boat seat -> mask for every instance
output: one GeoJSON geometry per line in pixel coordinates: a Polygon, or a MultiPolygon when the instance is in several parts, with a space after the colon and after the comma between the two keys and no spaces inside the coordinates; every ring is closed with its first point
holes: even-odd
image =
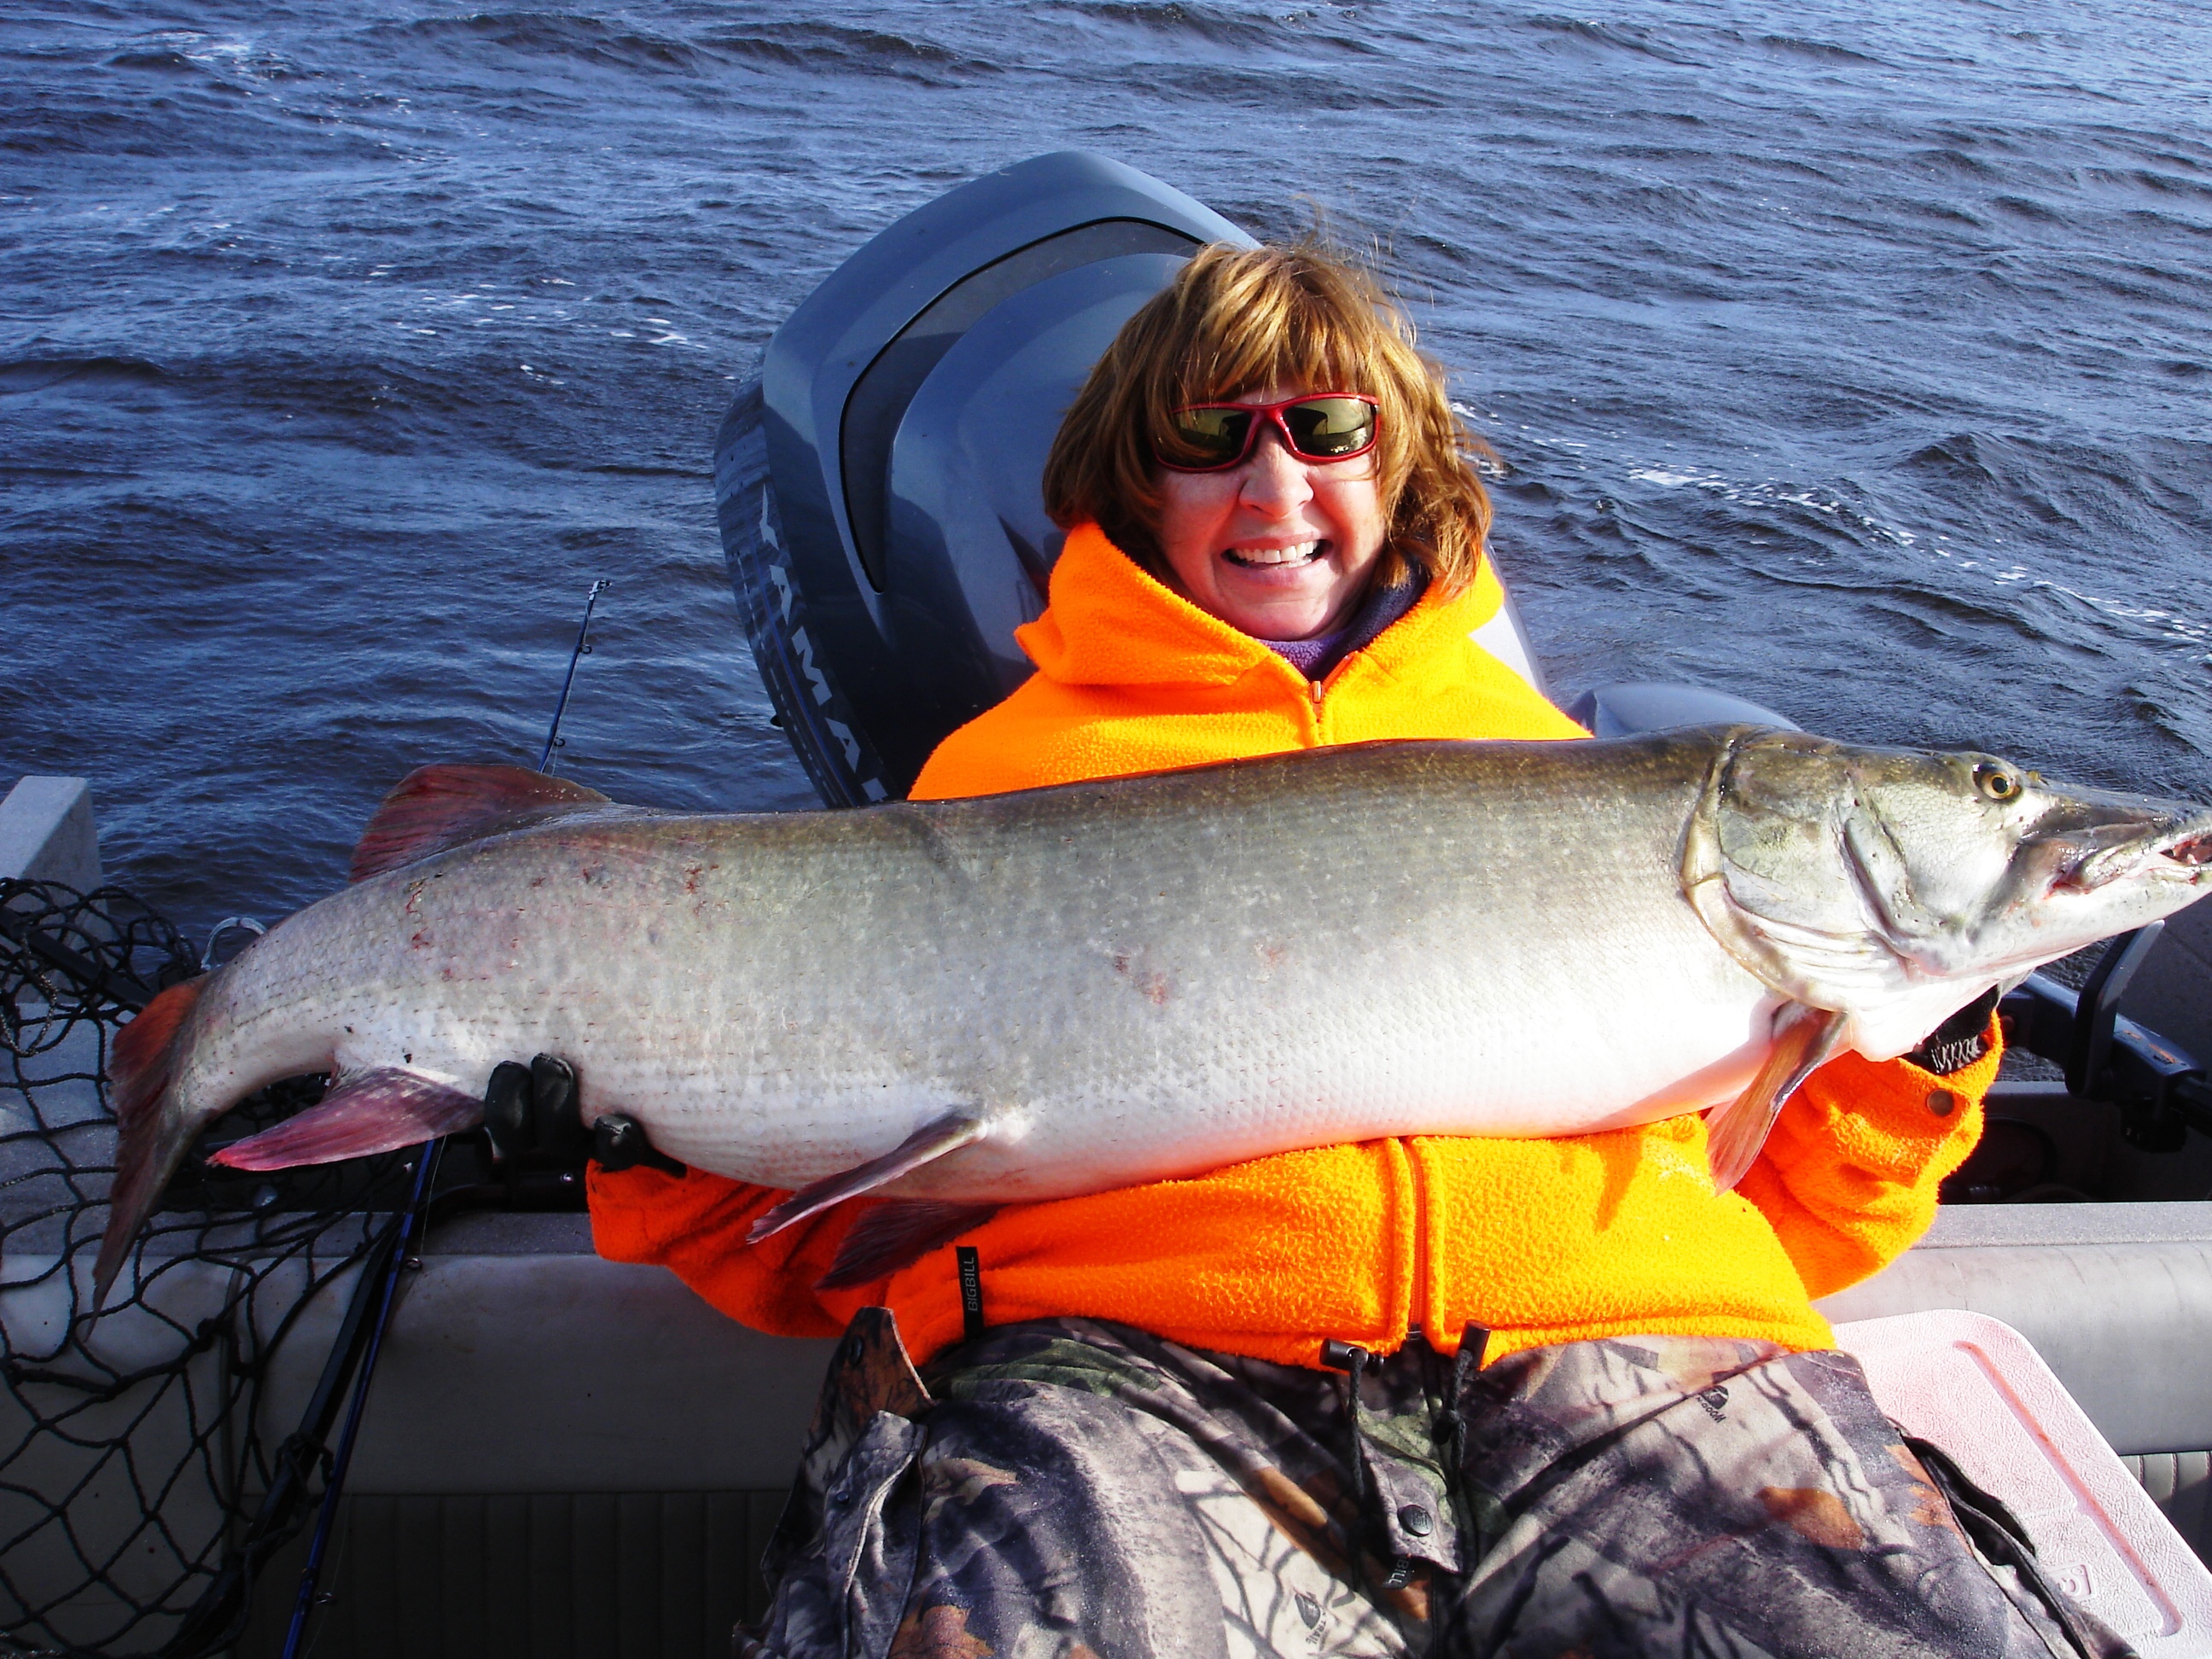
{"type": "Polygon", "coordinates": [[[2202,1559],[2212,1556],[2212,1451],[2190,1450],[2120,1455],[2122,1462],[2202,1559]]]}
{"type": "MultiPolygon", "coordinates": [[[[710,1652],[714,1622],[757,1610],[764,1590],[753,1570],[796,1455],[830,1344],[765,1338],[732,1325],[661,1270],[605,1262],[591,1254],[586,1217],[483,1215],[459,1218],[434,1234],[393,1328],[357,1455],[318,1652],[326,1655],[569,1652],[527,1632],[623,1628],[638,1654],[710,1652]]],[[[1913,1403],[1913,1360],[1881,1333],[1963,1318],[1982,1348],[2039,1382],[2005,1385],[2049,1422],[2063,1418],[2062,1385],[2082,1403],[2069,1420],[2077,1440],[2087,1422],[2103,1504],[2127,1516],[2123,1538],[2150,1528],[2157,1498],[2190,1536],[2164,1531],[2164,1553],[2131,1546],[2168,1602],[2205,1610],[2186,1629],[2212,1636],[2212,1585],[2185,1558],[2202,1541],[2212,1444],[2212,1382],[2195,1362],[2212,1333],[2212,1204],[1947,1208],[1927,1240],[1878,1277],[1821,1304],[1868,1364],[1885,1406],[2002,1493],[2006,1478],[1977,1465],[1966,1435],[1913,1403]],[[2149,1491],[2132,1509],[2110,1488],[2114,1471],[2133,1471],[2149,1491]],[[1994,1315],[1923,1313],[1948,1306],[1994,1315]]],[[[343,1287],[319,1298],[280,1365],[269,1409],[280,1424],[299,1407],[343,1300],[343,1287]]],[[[241,1659],[277,1650],[280,1620],[240,1645],[241,1659]]],[[[2212,1653],[2162,1636],[2142,1638],[2150,1654],[2212,1653]]],[[[2039,1536],[2054,1526],[2033,1495],[2018,1504],[2039,1536]]],[[[2161,1604],[2139,1587],[2132,1614],[2161,1604]]]]}
{"type": "Polygon", "coordinates": [[[2007,1504],[2030,1534],[2039,1563],[2068,1592],[2151,1659],[2196,1659],[2212,1652],[2212,1576],[2021,1333],[1988,1315],[1942,1309],[1838,1325],[1837,1345],[1859,1359],[1876,1401],[1907,1433],[1944,1450],[1972,1481],[2007,1504]]]}
{"type": "MultiPolygon", "coordinates": [[[[759,1336],[720,1316],[664,1270],[609,1262],[592,1254],[587,1216],[485,1213],[453,1218],[428,1238],[388,1337],[351,1472],[315,1642],[322,1659],[627,1653],[666,1659],[726,1653],[729,1623],[760,1611],[766,1590],[754,1569],[781,1503],[832,1344],[759,1336]]],[[[1821,1304],[1864,1362],[1886,1407],[2018,1506],[2055,1555],[2083,1536],[2091,1604],[2123,1626],[2158,1615],[2147,1654],[2208,1654],[2212,1635],[2212,1583],[2185,1557],[2203,1541],[2212,1454],[2212,1382],[2198,1361],[2212,1333],[2212,1204],[1975,1206],[1942,1211],[1929,1239],[1877,1277],[1821,1304]],[[1994,1398],[2020,1434],[2087,1448],[2019,1486],[1981,1463],[1994,1398]],[[1957,1380],[1920,1381],[1932,1362],[1884,1333],[1934,1331],[1937,1359],[1982,1367],[1957,1380]],[[2155,1527],[2154,1499],[2188,1536],[2155,1527]],[[2132,1503],[2113,1480],[2131,1472],[2142,1484],[2132,1503]]],[[[345,1274],[311,1297],[267,1374],[261,1421],[271,1444],[297,1423],[351,1291],[345,1274]]],[[[273,1564],[238,1659],[275,1659],[303,1538],[273,1564]]],[[[166,1273],[164,1304],[215,1298],[209,1275],[166,1273]]],[[[42,1317],[35,1285],[8,1299],[9,1319],[42,1317]]]]}
{"type": "Polygon", "coordinates": [[[2212,1203],[1957,1205],[1941,1208],[1928,1236],[1881,1273],[1815,1305],[1837,1324],[1939,1308],[1988,1314],[2021,1332],[2118,1454],[2185,1459],[2166,1466],[2168,1479],[2186,1483],[2212,1443],[2212,1375],[2202,1360],[2212,1333],[2212,1203]]]}

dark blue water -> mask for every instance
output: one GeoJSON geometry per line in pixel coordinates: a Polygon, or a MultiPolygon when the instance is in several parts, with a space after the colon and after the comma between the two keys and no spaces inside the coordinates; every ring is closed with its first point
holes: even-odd
{"type": "Polygon", "coordinates": [[[562,769],[620,796],[671,805],[800,806],[812,799],[769,714],[738,631],[712,520],[708,447],[728,392],[787,309],[872,231],[961,179],[1048,149],[1083,146],[1132,161],[1265,234],[1324,216],[1340,237],[1378,247],[1468,408],[1504,453],[1498,551],[1563,690],[1613,678],[1688,678],[1754,696],[1837,736],[1992,745],[2070,776],[2212,798],[2212,118],[2203,90],[2212,15],[2179,6],[1977,0],[1487,6],[1100,3],[649,6],[477,11],[411,0],[176,5],[15,0],[0,24],[0,769],[88,775],[112,872],[194,925],[240,908],[273,916],[328,890],[380,792],[424,759],[535,759],[589,580],[613,580],[571,711],[562,769]]]}

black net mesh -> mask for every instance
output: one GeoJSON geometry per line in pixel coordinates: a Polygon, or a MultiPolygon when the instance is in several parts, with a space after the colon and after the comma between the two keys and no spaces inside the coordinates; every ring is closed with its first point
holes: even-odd
{"type": "MultiPolygon", "coordinates": [[[[310,1404],[331,1391],[328,1361],[370,1257],[388,1246],[409,1184],[406,1153],[271,1178],[206,1169],[198,1147],[141,1237],[103,1308],[92,1309],[90,1283],[114,1165],[115,1132],[106,1081],[110,1042],[126,1012],[200,967],[176,929],[115,888],[85,895],[54,884],[0,882],[0,1653],[185,1656],[215,1651],[234,1638],[261,1562],[307,1518],[327,1461],[310,1404]]],[[[210,1136],[239,1139],[318,1097],[319,1079],[273,1087],[224,1119],[210,1136]]]]}

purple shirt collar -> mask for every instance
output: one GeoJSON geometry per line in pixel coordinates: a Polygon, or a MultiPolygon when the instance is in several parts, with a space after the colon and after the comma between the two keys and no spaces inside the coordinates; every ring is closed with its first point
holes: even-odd
{"type": "Polygon", "coordinates": [[[1426,574],[1415,567],[1407,580],[1394,586],[1373,586],[1346,623],[1325,634],[1304,640],[1279,641],[1259,638],[1257,641],[1281,656],[1312,682],[1321,680],[1352,652],[1364,647],[1413,607],[1427,587],[1426,574]]]}

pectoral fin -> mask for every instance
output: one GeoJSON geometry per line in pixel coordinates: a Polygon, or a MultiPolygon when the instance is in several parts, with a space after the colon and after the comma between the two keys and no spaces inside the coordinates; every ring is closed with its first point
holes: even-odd
{"type": "Polygon", "coordinates": [[[987,1136],[988,1123],[971,1113],[947,1114],[915,1131],[894,1151],[811,1183],[757,1218],[748,1232],[748,1243],[757,1243],[793,1224],[845,1200],[874,1189],[987,1136]]]}
{"type": "Polygon", "coordinates": [[[1732,1190],[1758,1157],[1784,1104],[1809,1073],[1827,1060],[1838,1047],[1846,1022],[1840,1013],[1796,1003],[1787,1005],[1776,1018],[1773,1047],[1747,1090],[1735,1099],[1707,1115],[1709,1164],[1717,1193],[1732,1190]]]}

